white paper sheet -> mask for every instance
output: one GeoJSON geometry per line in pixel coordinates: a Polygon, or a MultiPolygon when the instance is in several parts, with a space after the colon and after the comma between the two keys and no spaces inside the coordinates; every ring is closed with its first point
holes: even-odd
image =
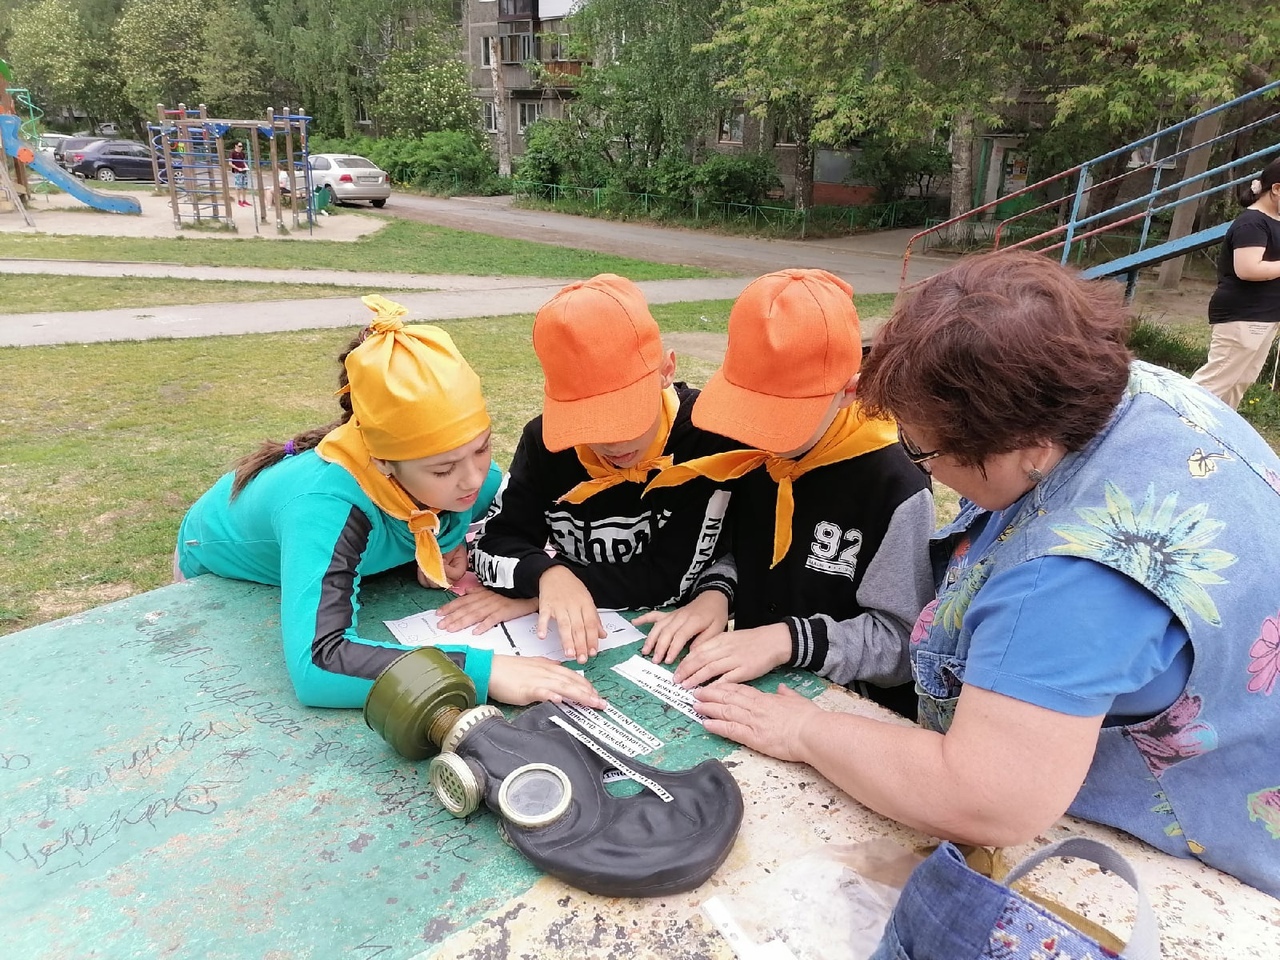
{"type": "MultiPolygon", "coordinates": [[[[553,620],[544,639],[537,638],[538,615],[534,613],[501,624],[479,635],[473,634],[469,628],[452,634],[439,626],[439,611],[429,610],[394,621],[384,621],[398,643],[408,646],[419,646],[449,644],[467,645],[492,651],[499,654],[544,657],[562,662],[571,659],[564,655],[557,627],[553,620]]],[[[600,619],[608,635],[599,642],[598,650],[602,651],[644,639],[643,634],[617,612],[601,610],[600,619]]]]}

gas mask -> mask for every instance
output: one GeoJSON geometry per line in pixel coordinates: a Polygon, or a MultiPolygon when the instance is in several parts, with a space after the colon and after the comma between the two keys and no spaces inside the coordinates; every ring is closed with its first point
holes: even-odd
{"type": "Polygon", "coordinates": [[[365,721],[407,759],[420,760],[431,756],[430,781],[439,801],[455,816],[468,817],[482,802],[501,818],[503,838],[543,871],[587,892],[610,897],[662,896],[692,890],[710,877],[728,855],[741,824],[744,804],[737,783],[719,760],[707,760],[689,770],[670,772],[618,757],[575,726],[551,703],[536,704],[509,723],[495,706],[474,706],[475,690],[468,677],[439,650],[421,647],[396,661],[377,678],[365,706],[365,721]],[[605,779],[616,779],[615,770],[641,785],[639,791],[623,797],[610,793],[605,779]]]}

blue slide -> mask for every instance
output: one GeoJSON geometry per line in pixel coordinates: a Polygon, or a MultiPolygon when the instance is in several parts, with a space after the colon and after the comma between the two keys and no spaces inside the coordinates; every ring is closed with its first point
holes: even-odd
{"type": "Polygon", "coordinates": [[[21,118],[14,114],[0,114],[0,141],[5,155],[22,159],[20,152],[25,151],[31,155],[31,159],[23,161],[46,180],[82,202],[94,208],[114,213],[141,215],[141,205],[137,199],[128,195],[102,192],[89,188],[84,181],[59,167],[51,158],[42,154],[20,136],[21,118]]]}

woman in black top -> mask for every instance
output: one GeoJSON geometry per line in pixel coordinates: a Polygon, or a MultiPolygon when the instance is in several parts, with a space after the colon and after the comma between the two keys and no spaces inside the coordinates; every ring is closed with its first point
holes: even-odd
{"type": "Polygon", "coordinates": [[[1207,362],[1191,378],[1234,408],[1262,370],[1280,320],[1280,158],[1269,163],[1259,176],[1241,189],[1240,202],[1248,208],[1233,221],[1223,241],[1218,266],[1218,285],[1209,303],[1209,321],[1213,329],[1207,362]]]}

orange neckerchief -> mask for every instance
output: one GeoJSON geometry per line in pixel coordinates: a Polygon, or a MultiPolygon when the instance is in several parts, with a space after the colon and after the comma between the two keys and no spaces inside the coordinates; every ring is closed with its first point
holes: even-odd
{"type": "Polygon", "coordinates": [[[325,460],[342,466],[355,478],[361,488],[379,509],[397,519],[406,521],[415,539],[415,556],[418,566],[427,577],[442,589],[447,589],[449,585],[444,569],[443,559],[436,537],[440,524],[437,510],[420,508],[397,482],[381,473],[372,463],[372,457],[353,419],[327,433],[317,447],[317,452],[325,460]]]}
{"type": "Polygon", "coordinates": [[[679,405],[679,399],[674,389],[669,387],[662,391],[659,429],[653,442],[632,467],[617,468],[600,459],[587,445],[574,446],[574,450],[580,462],[592,479],[579,483],[556,501],[576,504],[581,503],[598,493],[625,482],[644,484],[652,471],[669,468],[673,461],[671,455],[661,456],[666,446],[679,405]]]}
{"type": "Polygon", "coordinates": [[[856,403],[838,411],[832,423],[813,447],[798,459],[782,458],[760,450],[731,451],[692,460],[664,469],[645,490],[681,484],[697,476],[704,476],[717,481],[735,480],[762,465],[778,485],[775,517],[774,544],[771,569],[787,555],[792,539],[791,525],[794,511],[793,482],[808,471],[889,446],[898,441],[895,421],[867,419],[856,403]]]}

